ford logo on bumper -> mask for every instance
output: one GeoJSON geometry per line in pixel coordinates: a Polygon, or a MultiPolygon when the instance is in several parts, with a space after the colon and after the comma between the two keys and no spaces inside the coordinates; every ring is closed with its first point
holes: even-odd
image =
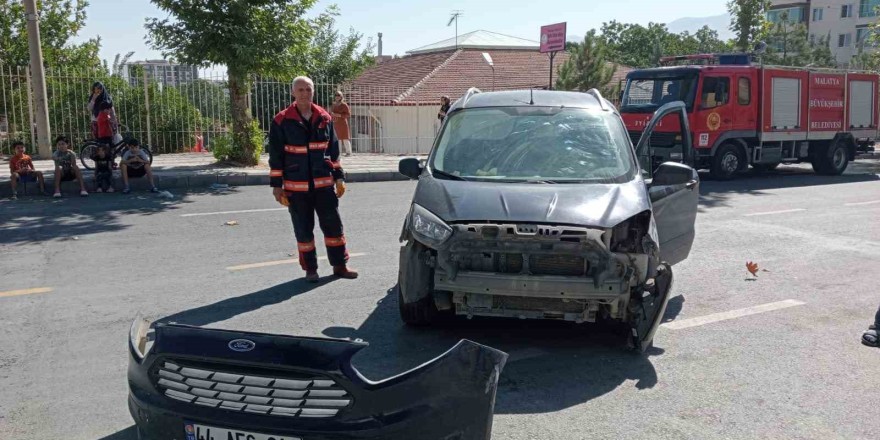
{"type": "Polygon", "coordinates": [[[254,349],[256,344],[253,341],[245,339],[236,339],[229,342],[228,345],[229,349],[238,352],[246,352],[250,351],[254,349]]]}

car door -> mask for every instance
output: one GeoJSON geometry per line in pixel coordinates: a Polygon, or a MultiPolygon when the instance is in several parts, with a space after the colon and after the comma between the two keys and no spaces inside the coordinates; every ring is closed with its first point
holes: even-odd
{"type": "Polygon", "coordinates": [[[656,111],[647,125],[636,147],[636,152],[641,163],[650,163],[651,152],[650,137],[656,125],[664,116],[675,113],[679,115],[682,143],[681,143],[683,163],[673,162],[665,162],[652,172],[649,164],[647,169],[650,179],[646,183],[652,204],[652,210],[659,240],[661,260],[671,265],[677,264],[688,257],[695,235],[695,222],[699,197],[699,175],[692,167],[694,156],[685,103],[679,101],[664,105],[656,111]]]}

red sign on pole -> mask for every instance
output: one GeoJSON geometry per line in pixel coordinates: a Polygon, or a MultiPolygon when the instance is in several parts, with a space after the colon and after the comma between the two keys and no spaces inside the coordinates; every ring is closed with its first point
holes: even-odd
{"type": "Polygon", "coordinates": [[[566,22],[547,25],[541,27],[540,50],[541,53],[560,51],[565,50],[566,34],[566,22]]]}

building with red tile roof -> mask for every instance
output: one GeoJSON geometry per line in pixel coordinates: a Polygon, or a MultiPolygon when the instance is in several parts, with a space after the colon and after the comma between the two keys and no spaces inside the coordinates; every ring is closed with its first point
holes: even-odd
{"type": "MultiPolygon", "coordinates": [[[[429,152],[439,125],[438,113],[441,96],[447,95],[454,101],[472,87],[485,91],[537,88],[545,90],[550,82],[550,55],[539,51],[539,42],[485,31],[477,31],[408,51],[406,56],[390,59],[384,58],[343,88],[352,110],[356,151],[396,153],[429,152]],[[484,55],[486,53],[492,62],[491,66],[484,55]]],[[[568,52],[558,52],[553,59],[553,80],[555,81],[558,69],[569,57],[568,52]]],[[[617,84],[630,69],[618,68],[611,83],[617,84]]]]}

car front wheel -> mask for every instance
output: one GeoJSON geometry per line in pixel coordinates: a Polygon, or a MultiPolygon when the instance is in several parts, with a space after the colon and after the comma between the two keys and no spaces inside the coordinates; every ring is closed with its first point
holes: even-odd
{"type": "Polygon", "coordinates": [[[433,298],[433,269],[427,265],[423,259],[427,251],[427,247],[411,239],[400,251],[399,272],[397,291],[400,316],[404,323],[411,326],[425,326],[434,322],[439,318],[440,312],[437,308],[433,298]]]}

